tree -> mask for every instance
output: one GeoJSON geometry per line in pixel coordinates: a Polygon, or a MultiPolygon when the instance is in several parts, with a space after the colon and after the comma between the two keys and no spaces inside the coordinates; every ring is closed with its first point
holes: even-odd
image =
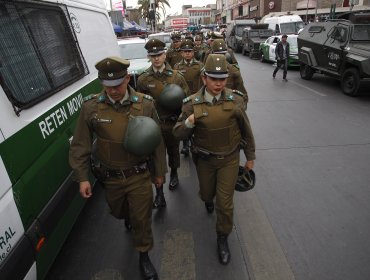
{"type": "MultiPolygon", "coordinates": [[[[150,24],[149,14],[150,6],[150,0],[138,0],[139,10],[143,18],[145,18],[148,24],[150,24]]],[[[165,18],[166,10],[166,6],[171,7],[168,1],[169,0],[155,0],[156,16],[157,21],[159,21],[160,15],[158,9],[161,10],[165,18]]]]}

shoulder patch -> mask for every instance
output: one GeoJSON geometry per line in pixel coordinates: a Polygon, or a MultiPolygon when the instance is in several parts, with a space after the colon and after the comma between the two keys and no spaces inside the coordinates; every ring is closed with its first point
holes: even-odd
{"type": "Polygon", "coordinates": [[[85,102],[92,99],[96,98],[98,94],[91,94],[83,98],[84,103],[85,102]]]}
{"type": "Polygon", "coordinates": [[[144,95],[143,98],[150,100],[154,100],[152,99],[154,98],[148,95],[144,95]]]}
{"type": "Polygon", "coordinates": [[[187,97],[183,99],[183,104],[184,104],[190,101],[191,99],[188,97],[187,97]]]}
{"type": "Polygon", "coordinates": [[[232,92],[242,97],[245,95],[243,93],[239,91],[234,89],[233,91],[232,89],[232,92]]]}

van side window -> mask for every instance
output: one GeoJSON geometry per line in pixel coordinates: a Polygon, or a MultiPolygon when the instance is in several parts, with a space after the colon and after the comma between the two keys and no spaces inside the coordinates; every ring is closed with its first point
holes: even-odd
{"type": "Polygon", "coordinates": [[[88,74],[88,69],[80,50],[65,6],[52,4],[47,5],[23,2],[1,2],[0,7],[0,55],[1,59],[0,70],[0,82],[17,114],[22,109],[30,107],[67,86],[77,80],[88,74]]]}

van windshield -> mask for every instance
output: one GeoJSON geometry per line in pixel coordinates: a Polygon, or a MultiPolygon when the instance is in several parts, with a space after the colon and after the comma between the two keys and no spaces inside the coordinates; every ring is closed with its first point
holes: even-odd
{"type": "Polygon", "coordinates": [[[281,23],[280,26],[280,32],[283,34],[287,34],[298,33],[298,31],[304,27],[304,26],[303,22],[290,22],[288,23],[281,23]]]}
{"type": "Polygon", "coordinates": [[[367,25],[356,25],[354,26],[354,30],[352,36],[352,40],[359,41],[370,41],[370,25],[366,24],[367,25]]]}

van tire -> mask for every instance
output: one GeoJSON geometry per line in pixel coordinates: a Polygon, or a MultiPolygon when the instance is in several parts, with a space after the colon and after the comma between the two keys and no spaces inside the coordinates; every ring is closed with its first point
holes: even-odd
{"type": "Polygon", "coordinates": [[[305,80],[309,80],[312,79],[314,72],[314,70],[309,66],[305,64],[301,63],[300,66],[300,72],[301,78],[305,80]]]}
{"type": "Polygon", "coordinates": [[[341,80],[341,87],[344,94],[348,95],[353,97],[358,96],[358,91],[360,84],[360,79],[358,70],[355,68],[347,68],[342,75],[341,80]]]}

